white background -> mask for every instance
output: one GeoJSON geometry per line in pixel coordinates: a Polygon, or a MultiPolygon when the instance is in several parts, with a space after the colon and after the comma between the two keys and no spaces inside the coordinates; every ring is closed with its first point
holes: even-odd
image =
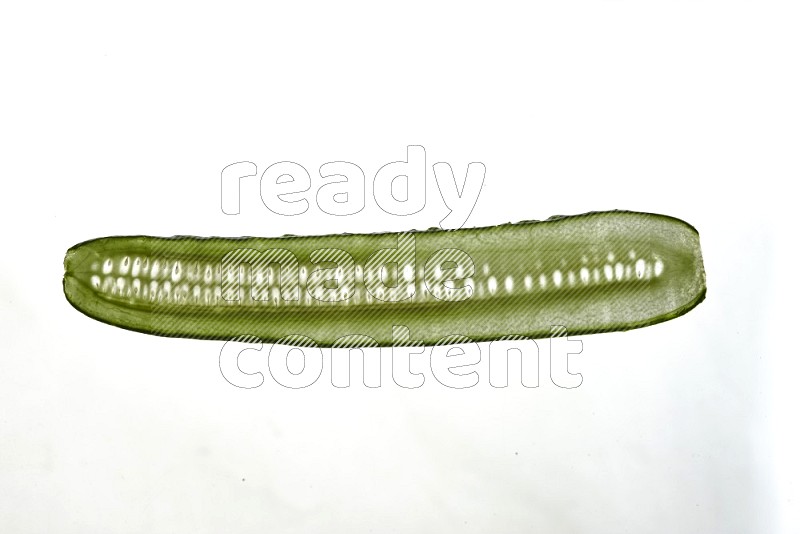
{"type": "MultiPolygon", "coordinates": [[[[2,72],[0,111],[4,243],[0,277],[0,529],[6,532],[418,532],[422,531],[509,532],[789,532],[798,527],[796,349],[793,342],[798,271],[794,184],[798,176],[800,12],[794,2],[566,2],[520,8],[510,3],[288,4],[284,7],[132,5],[58,3],[5,6],[0,21],[2,72]],[[274,235],[400,230],[435,226],[446,213],[429,168],[428,203],[420,214],[403,218],[380,213],[370,195],[371,178],[384,163],[404,159],[407,144],[425,146],[429,165],[446,160],[461,177],[472,160],[486,164],[486,183],[467,227],[616,208],[663,213],[687,220],[700,231],[708,280],[708,299],[692,312],[673,321],[631,332],[583,336],[584,353],[572,361],[584,380],[579,388],[565,391],[544,380],[538,389],[491,389],[485,376],[470,391],[445,389],[429,376],[418,390],[403,390],[387,379],[381,389],[331,387],[328,362],[319,383],[303,391],[285,390],[270,379],[257,390],[237,390],[219,374],[219,342],[160,338],[121,330],[89,319],[73,309],[62,294],[63,256],[68,247],[90,238],[116,234],[274,235]],[[257,163],[260,174],[269,164],[287,159],[307,167],[317,190],[321,163],[340,160],[358,163],[369,178],[366,210],[340,219],[313,209],[294,218],[273,215],[260,202],[257,177],[243,181],[242,214],[228,217],[220,211],[220,170],[242,159],[257,163]]],[[[263,359],[250,357],[242,365],[264,370],[263,359]]]]}

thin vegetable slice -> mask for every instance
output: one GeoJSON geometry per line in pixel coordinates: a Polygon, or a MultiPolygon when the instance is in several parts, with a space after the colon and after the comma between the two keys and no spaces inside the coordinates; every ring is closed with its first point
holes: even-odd
{"type": "Polygon", "coordinates": [[[360,345],[397,346],[421,343],[430,346],[453,336],[465,336],[475,341],[499,339],[510,336],[550,337],[552,325],[563,325],[571,335],[633,329],[669,320],[687,313],[705,298],[706,286],[699,236],[691,225],[669,216],[623,211],[608,211],[480,228],[392,233],[260,238],[224,238],[124,236],[107,237],[84,242],[69,249],[65,259],[64,292],[69,302],[85,315],[119,327],[162,336],[228,340],[252,335],[266,342],[286,342],[294,336],[309,338],[321,346],[337,346],[354,339],[360,345]],[[394,327],[406,327],[412,338],[393,339],[394,327]]]}

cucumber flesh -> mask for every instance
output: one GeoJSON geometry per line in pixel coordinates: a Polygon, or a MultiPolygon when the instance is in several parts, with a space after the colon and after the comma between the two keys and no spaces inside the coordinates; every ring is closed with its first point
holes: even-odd
{"type": "Polygon", "coordinates": [[[227,340],[249,335],[267,342],[291,342],[291,336],[306,336],[322,347],[335,346],[342,337],[351,336],[361,345],[396,346],[415,344],[435,345],[446,337],[462,335],[476,341],[501,339],[509,336],[550,337],[552,325],[563,325],[571,335],[625,330],[647,326],[683,315],[704,300],[706,289],[699,235],[691,225],[672,217],[637,212],[609,211],[481,228],[390,233],[261,238],[223,238],[124,236],[99,238],[71,247],[65,257],[64,291],[68,302],[86,315],[115,326],[161,336],[227,340]],[[412,339],[393,339],[395,325],[409,328],[412,339]]]}

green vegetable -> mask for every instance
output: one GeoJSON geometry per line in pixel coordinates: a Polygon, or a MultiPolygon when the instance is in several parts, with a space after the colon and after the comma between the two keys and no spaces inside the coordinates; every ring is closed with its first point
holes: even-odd
{"type": "Polygon", "coordinates": [[[466,336],[476,341],[519,335],[535,338],[550,337],[551,325],[563,325],[571,335],[633,329],[672,319],[689,311],[705,298],[706,286],[698,233],[691,225],[672,217],[635,212],[609,211],[483,228],[392,233],[263,238],[107,237],[84,242],[68,250],[65,260],[64,291],[69,302],[85,315],[122,328],[163,336],[226,340],[250,334],[266,342],[292,342],[287,336],[307,336],[320,346],[436,344],[448,336],[466,336]],[[394,326],[409,328],[411,338],[392,339],[394,326]]]}

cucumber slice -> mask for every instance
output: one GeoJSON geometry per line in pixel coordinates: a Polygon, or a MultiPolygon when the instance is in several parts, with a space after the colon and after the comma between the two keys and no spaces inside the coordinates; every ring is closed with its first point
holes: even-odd
{"type": "Polygon", "coordinates": [[[399,346],[416,344],[435,345],[448,336],[465,336],[477,342],[522,335],[531,338],[551,337],[551,325],[563,325],[571,335],[625,330],[647,326],[683,315],[702,301],[707,290],[698,233],[691,225],[669,216],[623,211],[608,211],[480,228],[389,233],[263,238],[221,238],[128,236],[99,238],[69,248],[65,260],[64,290],[67,300],[83,314],[119,327],[162,336],[228,340],[252,335],[266,342],[291,342],[291,336],[305,336],[324,348],[355,340],[358,345],[399,346]],[[412,339],[393,339],[393,326],[409,328],[412,339]]]}

